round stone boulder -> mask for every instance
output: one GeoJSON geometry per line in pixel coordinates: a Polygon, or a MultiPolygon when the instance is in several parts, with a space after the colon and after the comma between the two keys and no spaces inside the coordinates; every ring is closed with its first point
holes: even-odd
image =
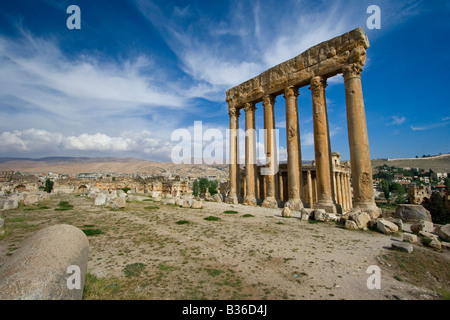
{"type": "Polygon", "coordinates": [[[395,218],[398,218],[403,220],[404,221],[418,221],[423,220],[431,222],[432,218],[430,212],[421,205],[405,204],[401,204],[397,206],[395,213],[395,218]]]}
{"type": "Polygon", "coordinates": [[[32,236],[24,241],[20,248],[10,257],[0,269],[0,300],[82,300],[85,277],[87,270],[89,243],[85,234],[79,229],[73,226],[62,224],[48,227],[37,232],[32,236]]]}

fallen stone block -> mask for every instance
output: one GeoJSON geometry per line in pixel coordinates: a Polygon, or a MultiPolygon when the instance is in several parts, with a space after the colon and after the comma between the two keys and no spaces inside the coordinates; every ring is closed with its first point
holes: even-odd
{"type": "Polygon", "coordinates": [[[7,260],[0,269],[0,300],[81,300],[82,298],[89,253],[89,243],[85,234],[79,229],[73,226],[61,224],[48,227],[37,232],[32,236],[24,241],[20,248],[7,260]]]}
{"type": "Polygon", "coordinates": [[[94,201],[94,205],[99,206],[104,205],[106,204],[106,200],[107,198],[105,194],[101,193],[97,195],[94,201]]]}
{"type": "Polygon", "coordinates": [[[418,221],[423,220],[431,222],[432,218],[430,212],[421,205],[409,204],[401,204],[397,206],[395,213],[395,217],[398,218],[402,219],[404,221],[418,221]]]}
{"type": "Polygon", "coordinates": [[[445,241],[450,242],[450,224],[446,224],[446,225],[441,226],[438,231],[438,235],[441,239],[445,241]]]}
{"type": "Polygon", "coordinates": [[[385,234],[392,234],[398,231],[398,226],[393,223],[384,219],[379,219],[377,222],[377,230],[378,230],[385,234]]]}
{"type": "Polygon", "coordinates": [[[391,247],[392,245],[392,248],[397,250],[405,252],[410,253],[413,251],[413,245],[408,243],[400,242],[394,241],[396,242],[392,242],[391,247]]]}
{"type": "Polygon", "coordinates": [[[111,203],[111,207],[116,210],[118,209],[125,208],[126,206],[126,201],[124,197],[118,197],[114,199],[113,199],[111,203]]]}
{"type": "Polygon", "coordinates": [[[371,222],[371,218],[369,214],[365,212],[356,212],[352,214],[351,214],[349,218],[356,223],[357,227],[360,229],[366,230],[368,224],[370,220],[371,222]]]}
{"type": "Polygon", "coordinates": [[[434,227],[433,223],[428,221],[422,220],[419,221],[419,222],[412,224],[410,228],[412,232],[417,234],[421,231],[430,232],[434,232],[434,227]]]}
{"type": "Polygon", "coordinates": [[[418,241],[417,235],[408,233],[403,233],[403,241],[406,242],[413,243],[417,243],[418,241]]]}
{"type": "Polygon", "coordinates": [[[324,209],[315,209],[314,212],[314,220],[322,222],[326,221],[325,220],[325,213],[326,213],[324,209]]]}
{"type": "Polygon", "coordinates": [[[291,217],[291,211],[288,207],[284,207],[282,210],[281,214],[283,217],[287,217],[287,218],[291,217]]]}
{"type": "Polygon", "coordinates": [[[359,229],[356,223],[357,222],[355,222],[351,220],[346,220],[345,223],[345,228],[348,229],[355,230],[359,229]]]}
{"type": "Polygon", "coordinates": [[[401,219],[397,218],[387,218],[387,220],[397,225],[399,230],[403,230],[403,221],[401,219]]]}
{"type": "Polygon", "coordinates": [[[196,209],[201,209],[202,207],[202,201],[200,200],[201,201],[194,200],[193,202],[192,200],[191,208],[196,209]]]}

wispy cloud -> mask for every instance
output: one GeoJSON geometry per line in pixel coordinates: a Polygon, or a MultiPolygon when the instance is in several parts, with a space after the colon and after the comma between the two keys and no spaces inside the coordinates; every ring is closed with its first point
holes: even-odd
{"type": "Polygon", "coordinates": [[[415,126],[411,125],[410,128],[414,131],[422,131],[429,130],[445,126],[450,124],[450,119],[446,120],[447,121],[432,124],[421,126],[415,126]]]}
{"type": "Polygon", "coordinates": [[[394,116],[390,117],[392,118],[392,122],[391,122],[387,125],[401,125],[407,120],[406,117],[402,116],[403,117],[394,116]]]}

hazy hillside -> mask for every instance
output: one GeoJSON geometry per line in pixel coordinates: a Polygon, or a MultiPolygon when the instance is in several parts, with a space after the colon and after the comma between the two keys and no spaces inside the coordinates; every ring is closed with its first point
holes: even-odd
{"type": "Polygon", "coordinates": [[[418,158],[383,160],[372,160],[372,166],[374,169],[374,173],[376,172],[375,168],[378,166],[381,166],[385,164],[389,166],[393,166],[403,168],[407,167],[410,168],[421,168],[427,170],[431,169],[435,172],[450,172],[450,154],[446,154],[444,155],[437,156],[426,158],[418,158]]]}
{"type": "Polygon", "coordinates": [[[9,170],[31,172],[38,172],[47,173],[47,172],[72,174],[93,172],[104,173],[122,173],[129,174],[133,173],[152,174],[161,174],[167,172],[188,176],[221,175],[228,174],[228,165],[216,165],[212,166],[203,164],[196,164],[188,165],[184,164],[178,165],[171,162],[158,162],[129,158],[53,158],[31,159],[22,159],[0,158],[0,171],[9,170]]]}

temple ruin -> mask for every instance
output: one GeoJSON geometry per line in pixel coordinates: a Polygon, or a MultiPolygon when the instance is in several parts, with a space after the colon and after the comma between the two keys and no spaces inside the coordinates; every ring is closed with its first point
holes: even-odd
{"type": "Polygon", "coordinates": [[[361,27],[317,45],[294,57],[233,88],[229,89],[226,93],[230,119],[230,191],[225,201],[236,204],[240,195],[244,195],[243,204],[255,205],[262,199],[262,206],[275,207],[282,201],[284,206],[297,210],[305,207],[305,203],[316,209],[322,209],[333,214],[343,210],[361,210],[367,212],[372,216],[378,216],[380,212],[375,203],[373,188],[371,163],[363,97],[361,83],[361,75],[366,58],[366,50],[369,46],[368,38],[361,27]],[[256,140],[254,134],[246,134],[245,143],[245,183],[240,183],[241,171],[238,161],[239,157],[238,140],[239,118],[241,111],[245,111],[245,131],[249,132],[255,129],[255,104],[262,102],[264,114],[264,128],[267,133],[265,141],[266,155],[270,162],[265,166],[272,170],[275,164],[276,148],[272,133],[275,129],[274,108],[277,95],[284,95],[286,112],[287,160],[286,169],[287,180],[286,191],[280,192],[280,183],[277,190],[276,177],[283,174],[264,174],[262,193],[258,177],[256,161],[256,140]],[[333,167],[325,92],[327,79],[338,74],[343,74],[345,87],[348,132],[350,155],[350,168],[353,191],[353,205],[351,199],[343,200],[350,192],[341,190],[350,190],[348,174],[337,174],[333,167]],[[315,183],[314,188],[308,172],[302,165],[298,105],[299,87],[310,86],[312,96],[315,160],[314,177],[315,183]],[[309,190],[315,190],[315,199],[309,190]],[[245,185],[245,191],[241,193],[242,185],[245,185]],[[282,194],[286,194],[286,199],[282,199],[282,194]]]}

